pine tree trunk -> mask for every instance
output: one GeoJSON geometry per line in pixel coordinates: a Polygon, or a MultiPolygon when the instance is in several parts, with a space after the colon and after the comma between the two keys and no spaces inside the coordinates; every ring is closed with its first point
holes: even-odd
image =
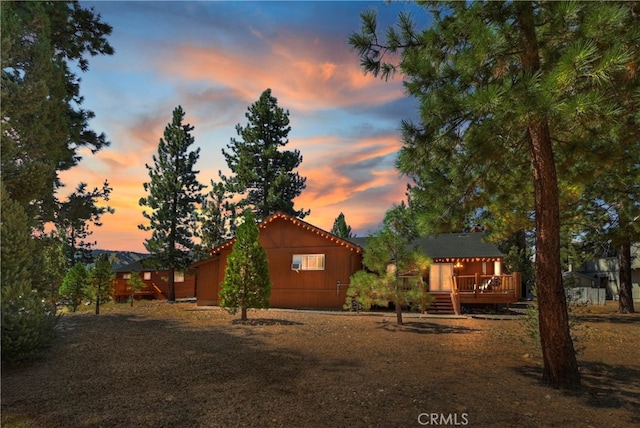
{"type": "Polygon", "coordinates": [[[554,160],[547,124],[534,124],[529,128],[534,176],[536,224],[536,246],[535,279],[539,309],[539,324],[541,345],[544,364],[543,381],[551,386],[570,389],[580,387],[580,378],[576,357],[570,333],[566,297],[562,281],[560,247],[560,232],[558,188],[554,160]]]}
{"type": "Polygon", "coordinates": [[[395,307],[396,312],[397,322],[398,325],[402,325],[403,323],[402,313],[401,309],[401,305],[398,303],[396,303],[396,309],[395,307]]]}
{"type": "MultiPolygon", "coordinates": [[[[398,267],[396,263],[395,265],[394,273],[395,279],[395,307],[397,322],[398,325],[402,325],[403,323],[401,303],[402,299],[401,298],[401,292],[402,294],[401,287],[399,281],[399,276],[398,267]]],[[[399,252],[396,252],[393,258],[397,260],[399,252]]]]}
{"type": "MultiPolygon", "coordinates": [[[[559,197],[558,183],[554,157],[548,124],[545,118],[535,118],[534,113],[527,128],[533,167],[536,222],[536,249],[535,274],[539,311],[539,327],[544,366],[543,381],[556,388],[577,389],[580,385],[580,376],[575,352],[570,333],[566,298],[562,280],[560,244],[559,197]]],[[[541,69],[534,23],[534,13],[532,4],[528,2],[516,3],[519,10],[517,19],[524,42],[522,61],[525,75],[532,76],[541,69]]]]}
{"type": "Polygon", "coordinates": [[[620,267],[619,278],[619,313],[635,313],[632,291],[631,250],[631,243],[628,238],[620,247],[619,263],[620,267]]]}

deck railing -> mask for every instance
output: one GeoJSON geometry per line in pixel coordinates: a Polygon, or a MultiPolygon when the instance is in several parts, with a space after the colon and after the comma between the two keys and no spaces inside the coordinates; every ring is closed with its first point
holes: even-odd
{"type": "Polygon", "coordinates": [[[462,275],[454,276],[453,281],[454,293],[467,295],[472,294],[476,295],[481,294],[510,294],[518,298],[520,297],[520,273],[500,275],[484,275],[478,273],[474,275],[462,275]]]}

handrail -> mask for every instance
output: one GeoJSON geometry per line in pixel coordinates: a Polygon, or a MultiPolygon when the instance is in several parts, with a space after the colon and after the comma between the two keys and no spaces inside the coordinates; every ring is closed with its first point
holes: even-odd
{"type": "Polygon", "coordinates": [[[158,298],[158,295],[164,297],[164,295],[161,289],[153,282],[152,281],[152,286],[154,290],[154,297],[157,298],[158,298]]]}
{"type": "Polygon", "coordinates": [[[459,279],[455,276],[453,276],[452,279],[452,293],[451,291],[450,296],[452,303],[455,315],[460,315],[460,303],[458,287],[457,280],[459,279]]]}

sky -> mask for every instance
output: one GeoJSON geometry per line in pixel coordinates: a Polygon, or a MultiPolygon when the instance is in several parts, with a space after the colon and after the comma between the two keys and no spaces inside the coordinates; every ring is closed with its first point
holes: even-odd
{"type": "Polygon", "coordinates": [[[82,2],[83,7],[93,7],[114,30],[108,39],[116,54],[89,58],[89,72],[80,73],[84,108],[96,113],[89,126],[98,133],[104,132],[111,144],[96,154],[81,150],[81,164],[60,175],[65,187],[60,194],[72,191],[80,181],[97,188],[107,179],[113,189],[109,203],[116,213],[103,215],[101,227],[91,229],[98,249],[145,252],[144,242],[151,234],[138,229],[139,224],[148,224],[137,201],[146,195],[142,183],[150,181],[145,164],[150,164],[174,108],[181,104],[186,113],[185,122],[194,126],[195,148],[200,148],[198,181],[206,185],[218,180],[218,171],[230,175],[221,150],[237,137],[236,124],[246,126],[245,112],[269,87],[279,106],[289,112],[291,130],[286,150],[300,149],[303,160],[297,172],[307,179],[304,191],[294,200],[295,208],[312,210],[304,220],[328,231],[341,211],[355,234],[363,237],[378,227],[388,208],[404,199],[408,179],[397,172],[394,161],[401,146],[400,125],[402,119],[417,120],[417,102],[405,94],[400,75],[387,81],[363,73],[357,52],[349,46],[346,39],[360,28],[360,13],[367,8],[376,8],[382,29],[396,22],[399,11],[412,9],[416,19],[426,19],[416,7],[405,3],[388,5],[382,2],[267,1],[191,2],[82,2]]]}

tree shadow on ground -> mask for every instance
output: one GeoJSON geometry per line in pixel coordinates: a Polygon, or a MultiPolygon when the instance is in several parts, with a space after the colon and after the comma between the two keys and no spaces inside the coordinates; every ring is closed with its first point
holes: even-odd
{"type": "Polygon", "coordinates": [[[401,331],[406,332],[410,332],[420,334],[444,334],[467,333],[475,332],[480,330],[471,328],[458,326],[440,324],[429,322],[405,322],[404,324],[400,325],[394,322],[388,322],[382,321],[379,327],[388,331],[395,332],[401,331]]]}
{"type": "Polygon", "coordinates": [[[640,313],[636,313],[634,314],[625,314],[591,315],[584,315],[582,314],[574,315],[576,319],[581,322],[600,323],[627,324],[635,324],[640,323],[640,313]]]}
{"type": "MultiPolygon", "coordinates": [[[[205,426],[207,421],[201,419],[203,408],[226,400],[228,396],[256,396],[257,401],[267,401],[270,394],[294,394],[310,371],[317,371],[319,367],[336,371],[339,376],[359,365],[357,360],[327,359],[320,361],[303,350],[275,347],[258,337],[226,328],[220,325],[204,328],[195,328],[178,320],[163,320],[128,314],[108,314],[97,316],[89,314],[65,318],[61,323],[59,338],[43,358],[26,366],[2,371],[2,411],[9,417],[13,414],[32,422],[33,426],[52,427],[63,421],[69,426],[205,426]],[[198,367],[198,376],[182,375],[183,367],[198,367]]],[[[222,426],[234,425],[235,415],[231,406],[219,408],[222,426]]],[[[286,325],[299,324],[290,321],[255,319],[251,322],[270,322],[286,325]]]]}
{"type": "Polygon", "coordinates": [[[251,318],[247,320],[235,319],[231,321],[231,324],[236,325],[266,326],[270,326],[281,325],[285,326],[288,325],[303,325],[303,323],[293,321],[289,320],[277,319],[255,318],[251,318]]]}
{"type": "MultiPolygon", "coordinates": [[[[582,386],[578,391],[567,391],[563,394],[577,397],[587,405],[597,408],[623,408],[629,410],[633,415],[632,421],[640,423],[640,415],[637,411],[640,407],[640,369],[633,367],[586,361],[580,363],[582,386]]],[[[543,374],[542,366],[522,366],[514,369],[518,374],[541,382],[543,374]]]]}

